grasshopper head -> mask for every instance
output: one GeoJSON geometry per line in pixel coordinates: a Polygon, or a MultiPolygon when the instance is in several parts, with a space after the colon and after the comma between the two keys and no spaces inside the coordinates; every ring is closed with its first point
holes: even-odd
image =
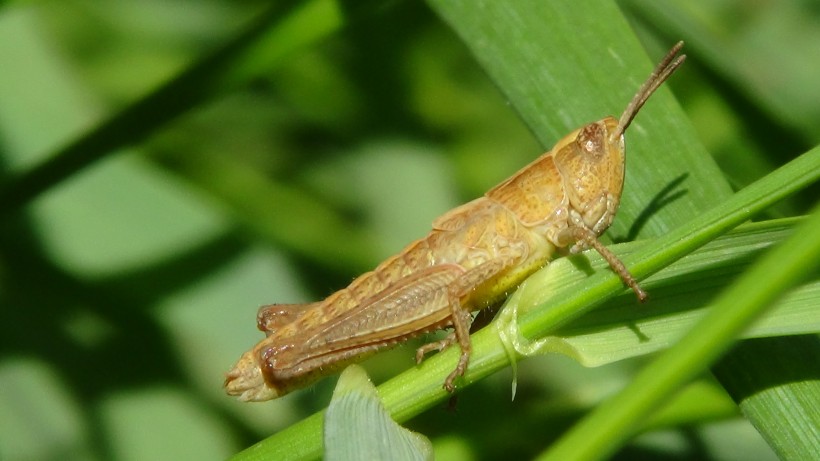
{"type": "MultiPolygon", "coordinates": [[[[685,60],[685,55],[677,56],[684,43],[679,41],[658,65],[630,102],[619,119],[608,117],[601,120],[584,126],[562,139],[555,148],[554,161],[561,175],[564,188],[569,204],[569,218],[572,224],[583,226],[599,235],[611,224],[618,206],[623,185],[625,156],[624,132],[648,99],[659,87],[685,60]]],[[[559,247],[567,236],[559,236],[559,247]]]]}
{"type": "Polygon", "coordinates": [[[625,157],[624,133],[640,109],[651,95],[685,59],[684,55],[676,57],[684,43],[678,42],[666,56],[635,95],[618,120],[610,117],[588,124],[570,133],[562,139],[549,151],[488,192],[487,197],[513,212],[521,223],[530,228],[541,227],[549,240],[558,247],[565,247],[574,240],[572,228],[583,227],[599,235],[611,224],[618,206],[623,185],[625,157]]]}
{"type": "Polygon", "coordinates": [[[558,145],[554,153],[554,161],[561,177],[564,192],[568,200],[570,219],[600,235],[612,221],[618,206],[624,179],[625,151],[623,134],[618,134],[618,121],[610,116],[599,121],[588,124],[565,137],[558,145]]]}

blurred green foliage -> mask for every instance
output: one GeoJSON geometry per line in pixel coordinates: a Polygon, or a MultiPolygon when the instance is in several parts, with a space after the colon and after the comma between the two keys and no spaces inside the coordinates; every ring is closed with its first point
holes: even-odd
{"type": "MultiPolygon", "coordinates": [[[[105,135],[113,149],[101,151],[97,160],[65,171],[65,180],[48,180],[29,203],[3,201],[0,217],[0,459],[222,459],[327,405],[332,379],[269,404],[240,404],[222,394],[222,377],[238,355],[261,338],[253,323],[259,304],[318,300],[425,233],[435,216],[482,193],[543,150],[455,35],[425,4],[413,2],[357,5],[352,2],[317,2],[310,26],[281,27],[268,46],[252,50],[236,61],[202,60],[267,21],[274,23],[298,13],[304,4],[290,1],[271,7],[264,1],[60,1],[0,3],[0,180],[8,185],[54,154],[197,65],[199,69],[130,124],[105,135]],[[118,143],[130,128],[143,134],[118,143]]],[[[820,127],[820,9],[813,2],[663,2],[626,0],[619,3],[653,57],[675,40],[685,39],[690,60],[670,85],[733,188],[741,188],[819,142],[820,127]]],[[[584,369],[564,358],[546,358],[522,366],[518,400],[509,403],[509,374],[494,376],[460,394],[456,412],[434,409],[409,424],[432,439],[440,459],[489,459],[537,454],[554,434],[626,380],[637,365],[631,361],[597,369],[584,369]],[[542,423],[536,432],[524,432],[522,420],[542,423]],[[547,428],[539,415],[545,411],[554,416],[547,428]]],[[[642,436],[621,454],[624,459],[655,456],[666,459],[770,459],[770,452],[720,395],[713,406],[723,409],[683,429],[665,428],[642,436]]],[[[412,352],[407,348],[385,353],[366,363],[377,383],[412,365],[412,352]]],[[[790,216],[806,211],[818,197],[813,188],[770,211],[771,215],[790,216]]],[[[710,387],[691,400],[710,403],[716,390],[710,387]]]]}

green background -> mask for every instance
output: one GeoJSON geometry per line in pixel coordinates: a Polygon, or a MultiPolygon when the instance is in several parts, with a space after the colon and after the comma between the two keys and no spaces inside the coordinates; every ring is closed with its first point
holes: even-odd
{"type": "MultiPolygon", "coordinates": [[[[322,298],[425,233],[436,215],[479,195],[528,162],[574,126],[619,112],[649,69],[608,69],[621,40],[594,25],[624,19],[603,14],[581,18],[529,1],[550,43],[523,36],[516,43],[493,40],[494,24],[461,12],[455,2],[286,2],[273,7],[260,1],[62,1],[0,3],[0,242],[0,459],[223,459],[328,405],[334,378],[269,404],[242,404],[222,394],[222,377],[241,353],[262,338],[254,326],[257,306],[275,302],[306,302],[322,298]],[[540,96],[523,108],[508,80],[527,81],[534,74],[551,82],[546,90],[568,95],[566,102],[540,96]],[[543,62],[543,70],[473,58],[486,46],[499,46],[543,62]],[[602,56],[603,72],[590,76],[572,67],[574,56],[602,56]],[[43,161],[68,158],[40,176],[24,176],[43,161]]],[[[608,238],[617,241],[658,236],[698,209],[698,199],[719,201],[819,143],[820,129],[820,7],[811,2],[660,2],[633,0],[616,3],[654,62],[675,40],[687,40],[688,61],[668,85],[692,122],[671,133],[653,129],[653,115],[637,121],[626,137],[641,153],[627,161],[628,176],[640,168],[646,176],[627,177],[624,206],[608,238]],[[644,204],[679,177],[654,164],[685,149],[708,152],[715,161],[680,165],[684,193],[696,200],[680,200],[659,211],[672,217],[635,228],[644,204]],[[677,147],[695,135],[703,145],[677,147]]],[[[630,380],[641,359],[589,369],[563,357],[534,358],[519,365],[517,400],[509,402],[511,373],[503,371],[461,392],[453,412],[441,403],[405,425],[430,437],[440,459],[528,458],[540,452],[573,421],[630,380]]],[[[618,455],[624,459],[774,459],[774,454],[710,378],[693,383],[695,417],[674,416],[635,439],[618,455]]],[[[365,366],[377,384],[412,366],[413,344],[371,359],[365,366]]],[[[766,217],[796,216],[809,210],[818,196],[811,188],[770,209],[766,217]]]]}

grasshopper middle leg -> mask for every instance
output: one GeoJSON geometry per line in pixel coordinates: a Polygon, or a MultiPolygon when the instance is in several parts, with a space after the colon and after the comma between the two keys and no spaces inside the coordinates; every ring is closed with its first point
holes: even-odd
{"type": "Polygon", "coordinates": [[[507,269],[515,265],[519,256],[512,256],[491,260],[470,269],[452,283],[448,289],[449,306],[451,311],[451,319],[454,330],[445,339],[427,344],[417,349],[416,359],[419,363],[426,353],[435,350],[441,350],[457,342],[460,346],[461,352],[458,363],[455,368],[446,378],[443,386],[449,393],[455,389],[454,383],[457,378],[464,375],[467,368],[472,350],[471,340],[469,335],[472,318],[469,310],[465,309],[462,303],[464,298],[468,296],[475,288],[492,279],[507,269]]]}

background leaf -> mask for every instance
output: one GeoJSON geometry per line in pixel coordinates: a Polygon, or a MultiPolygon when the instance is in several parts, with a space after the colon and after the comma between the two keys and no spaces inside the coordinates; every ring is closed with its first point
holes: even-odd
{"type": "Polygon", "coordinates": [[[418,434],[403,428],[393,421],[379,400],[375,389],[362,368],[355,364],[343,370],[324,418],[324,458],[339,461],[361,459],[363,454],[375,459],[415,460],[419,461],[432,460],[432,447],[428,439],[418,434]]]}

